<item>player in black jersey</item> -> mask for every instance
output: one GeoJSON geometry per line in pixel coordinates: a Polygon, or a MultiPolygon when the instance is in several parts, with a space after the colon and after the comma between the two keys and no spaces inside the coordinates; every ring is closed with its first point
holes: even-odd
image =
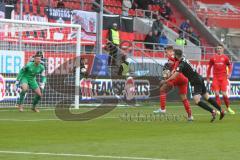
{"type": "Polygon", "coordinates": [[[211,122],[213,122],[215,120],[216,116],[216,111],[210,107],[205,102],[201,100],[201,96],[203,96],[206,101],[207,101],[215,107],[220,113],[220,120],[224,118],[225,113],[217,103],[214,99],[210,98],[203,80],[202,76],[200,76],[189,61],[183,57],[183,54],[181,50],[177,49],[176,49],[174,53],[176,58],[179,60],[179,64],[177,68],[175,73],[168,79],[165,82],[169,81],[176,78],[180,72],[181,73],[184,74],[185,77],[187,77],[191,85],[193,98],[196,104],[202,108],[210,112],[211,112],[212,116],[211,122]]]}

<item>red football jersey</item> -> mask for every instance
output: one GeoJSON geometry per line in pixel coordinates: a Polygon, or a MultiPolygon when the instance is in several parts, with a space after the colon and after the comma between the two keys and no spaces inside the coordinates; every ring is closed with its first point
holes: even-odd
{"type": "Polygon", "coordinates": [[[213,68],[213,76],[216,77],[227,77],[227,67],[229,67],[229,73],[231,73],[231,63],[228,57],[229,56],[227,56],[223,54],[215,54],[215,56],[210,59],[208,68],[207,73],[207,78],[211,77],[210,76],[212,66],[213,68]]]}

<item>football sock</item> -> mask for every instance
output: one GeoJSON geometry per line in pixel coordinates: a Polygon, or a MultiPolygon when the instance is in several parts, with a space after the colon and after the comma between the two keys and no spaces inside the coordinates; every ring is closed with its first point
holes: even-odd
{"type": "Polygon", "coordinates": [[[86,82],[87,87],[84,89],[88,90],[86,91],[87,93],[87,97],[90,98],[91,98],[91,82],[88,78],[86,82]]]}
{"type": "Polygon", "coordinates": [[[85,78],[83,78],[83,80],[82,78],[80,82],[81,94],[82,98],[86,98],[86,91],[85,82],[85,78]]]}
{"type": "Polygon", "coordinates": [[[223,94],[223,99],[227,108],[229,108],[230,102],[228,96],[224,96],[223,94]]]}
{"type": "Polygon", "coordinates": [[[21,91],[20,96],[17,103],[18,104],[20,105],[24,103],[26,92],[27,91],[21,91]]]}
{"type": "Polygon", "coordinates": [[[182,101],[185,108],[186,113],[187,111],[188,116],[191,116],[192,114],[189,101],[187,100],[189,99],[185,99],[182,101]]]}
{"type": "Polygon", "coordinates": [[[162,92],[161,94],[160,92],[160,106],[161,110],[165,110],[166,108],[166,93],[162,92]]]}
{"type": "Polygon", "coordinates": [[[212,113],[213,111],[214,110],[207,105],[207,104],[202,101],[199,101],[197,105],[206,110],[212,113]]]}
{"type": "Polygon", "coordinates": [[[35,95],[33,101],[32,106],[33,104],[33,107],[34,109],[40,100],[42,98],[38,95],[35,95]]]}
{"type": "Polygon", "coordinates": [[[220,107],[221,105],[221,100],[218,94],[217,96],[216,94],[215,99],[216,97],[216,102],[217,102],[220,107]]]}
{"type": "Polygon", "coordinates": [[[220,106],[218,104],[213,98],[209,98],[208,101],[208,102],[214,106],[217,110],[221,112],[222,110],[220,106]]]}

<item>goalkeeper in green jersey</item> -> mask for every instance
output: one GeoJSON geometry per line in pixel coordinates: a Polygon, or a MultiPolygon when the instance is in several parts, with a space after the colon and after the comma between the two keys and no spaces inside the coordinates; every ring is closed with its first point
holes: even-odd
{"type": "Polygon", "coordinates": [[[35,112],[39,112],[39,111],[36,107],[42,96],[42,92],[44,89],[46,81],[45,68],[41,61],[43,57],[43,55],[41,51],[39,51],[35,54],[34,59],[34,61],[32,62],[28,62],[20,71],[17,77],[16,85],[16,87],[19,83],[21,88],[20,96],[17,102],[18,107],[19,111],[23,112],[23,108],[22,104],[24,103],[25,96],[29,87],[37,94],[34,97],[32,105],[32,110],[35,112]],[[36,76],[39,74],[41,74],[41,83],[38,84],[36,80],[36,76]]]}

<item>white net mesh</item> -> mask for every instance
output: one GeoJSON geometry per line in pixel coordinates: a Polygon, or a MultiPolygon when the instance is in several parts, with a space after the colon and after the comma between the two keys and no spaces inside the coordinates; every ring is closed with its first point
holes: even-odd
{"type": "MultiPolygon", "coordinates": [[[[32,60],[32,56],[38,51],[44,52],[44,57],[42,60],[45,66],[47,75],[47,82],[43,96],[38,106],[45,107],[49,107],[53,106],[66,98],[72,100],[74,104],[75,92],[75,72],[73,71],[74,63],[69,60],[75,59],[80,52],[80,45],[77,45],[77,36],[71,36],[76,35],[77,25],[58,25],[60,26],[44,23],[42,26],[39,22],[35,24],[31,23],[18,21],[10,21],[0,20],[0,88],[1,92],[0,97],[0,107],[12,107],[16,106],[16,103],[19,96],[19,92],[15,90],[14,83],[15,85],[16,77],[22,67],[27,63],[32,60]],[[58,73],[64,73],[64,76],[57,76],[58,73]],[[66,82],[68,85],[64,85],[66,82]],[[54,86],[50,86],[51,83],[54,86]],[[78,48],[78,54],[77,51],[77,46],[78,48]]],[[[33,91],[29,88],[27,95],[25,99],[24,105],[31,105],[34,95],[33,91]]],[[[36,80],[40,80],[38,76],[36,80]]]]}

